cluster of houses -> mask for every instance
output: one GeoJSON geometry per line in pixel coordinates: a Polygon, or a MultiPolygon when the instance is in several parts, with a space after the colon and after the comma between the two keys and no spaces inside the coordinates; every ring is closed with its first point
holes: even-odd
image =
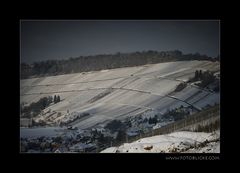
{"type": "MultiPolygon", "coordinates": [[[[99,152],[102,147],[103,146],[99,146],[98,138],[100,133],[103,137],[108,137],[114,140],[117,136],[118,132],[112,132],[104,127],[106,125],[100,124],[92,128],[87,130],[83,130],[75,128],[71,126],[67,126],[64,133],[60,136],[50,137],[26,138],[21,138],[21,152],[54,152],[58,153],[73,152],[99,152]],[[97,132],[98,136],[95,136],[97,132]]],[[[127,137],[134,137],[146,133],[150,132],[155,129],[159,128],[175,121],[171,119],[163,119],[162,114],[152,111],[150,111],[138,116],[130,117],[126,118],[122,123],[128,124],[125,130],[127,137]],[[150,123],[149,119],[154,117],[156,119],[155,123],[150,123]]],[[[74,113],[74,118],[78,118],[85,115],[74,113]]],[[[110,147],[111,145],[109,141],[105,145],[104,143],[104,147],[110,147]]]]}
{"type": "Polygon", "coordinates": [[[52,137],[47,136],[26,138],[21,138],[20,145],[21,152],[31,152],[29,153],[36,152],[48,152],[52,153],[54,152],[58,153],[73,152],[81,152],[90,151],[96,149],[96,145],[92,142],[91,137],[92,139],[92,135],[90,130],[72,130],[66,129],[66,133],[60,136],[56,136],[52,137]]]}

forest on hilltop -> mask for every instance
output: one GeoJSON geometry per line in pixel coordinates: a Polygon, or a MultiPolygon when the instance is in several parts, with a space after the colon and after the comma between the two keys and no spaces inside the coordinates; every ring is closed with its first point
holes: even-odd
{"type": "Polygon", "coordinates": [[[151,50],[147,51],[130,53],[126,53],[106,54],[90,56],[83,56],[61,60],[49,60],[37,62],[30,64],[25,63],[21,63],[21,76],[20,74],[21,79],[25,79],[34,77],[38,77],[58,75],[74,73],[103,70],[106,69],[111,69],[125,67],[131,67],[143,65],[148,64],[153,64],[157,63],[177,61],[190,60],[202,60],[219,61],[219,56],[214,58],[203,55],[198,54],[200,53],[190,54],[183,54],[180,50],[168,51],[154,51],[151,50]]]}

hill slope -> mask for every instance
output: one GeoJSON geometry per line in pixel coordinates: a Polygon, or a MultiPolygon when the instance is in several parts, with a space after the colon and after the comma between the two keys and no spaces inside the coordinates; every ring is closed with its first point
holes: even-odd
{"type": "Polygon", "coordinates": [[[71,125],[82,129],[90,128],[98,124],[104,124],[113,119],[123,119],[130,116],[136,116],[146,112],[156,111],[162,114],[170,109],[182,106],[191,106],[199,111],[207,105],[213,105],[219,102],[219,93],[213,92],[209,90],[204,90],[194,85],[188,84],[185,88],[178,92],[173,92],[179,84],[193,77],[196,69],[209,70],[219,74],[220,66],[219,62],[203,61],[179,61],[177,62],[172,62],[146,65],[142,66],[121,68],[109,70],[96,71],[55,76],[36,78],[21,80],[20,86],[21,102],[28,106],[30,103],[37,102],[41,97],[49,96],[60,95],[61,101],[46,108],[41,115],[36,116],[33,120],[38,121],[43,120],[49,124],[56,125],[73,120],[78,115],[82,113],[88,113],[85,117],[72,122],[71,125]]]}
{"type": "Polygon", "coordinates": [[[100,152],[103,153],[174,153],[172,152],[179,153],[220,153],[220,132],[218,131],[211,133],[196,132],[180,131],[181,132],[176,132],[164,135],[160,135],[141,139],[131,143],[126,143],[118,147],[114,147],[108,148],[100,152]]]}

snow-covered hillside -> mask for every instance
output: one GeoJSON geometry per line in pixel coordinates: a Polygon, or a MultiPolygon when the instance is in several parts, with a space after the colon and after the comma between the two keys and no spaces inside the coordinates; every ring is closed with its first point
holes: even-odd
{"type": "Polygon", "coordinates": [[[111,147],[104,150],[100,153],[220,153],[220,130],[211,133],[197,132],[181,131],[168,134],[164,135],[160,135],[151,137],[143,138],[134,142],[130,143],[126,143],[118,147],[111,147]]]}
{"type": "Polygon", "coordinates": [[[219,103],[219,93],[212,92],[203,90],[195,86],[189,85],[181,91],[176,93],[174,91],[176,86],[194,76],[195,70],[199,69],[208,70],[219,72],[220,66],[219,62],[201,61],[180,61],[176,62],[172,62],[146,65],[137,67],[130,67],[99,71],[54,76],[37,78],[22,80],[20,84],[21,103],[28,105],[39,100],[40,98],[48,96],[60,95],[61,99],[59,103],[50,105],[42,112],[49,112],[42,115],[38,115],[33,119],[37,122],[42,120],[54,125],[64,122],[74,118],[73,112],[78,114],[85,113],[90,114],[72,124],[72,125],[81,129],[86,129],[102,123],[106,123],[114,119],[123,119],[127,117],[136,116],[150,110],[156,111],[163,113],[170,109],[182,106],[187,106],[191,105],[199,109],[212,104],[219,103]]]}

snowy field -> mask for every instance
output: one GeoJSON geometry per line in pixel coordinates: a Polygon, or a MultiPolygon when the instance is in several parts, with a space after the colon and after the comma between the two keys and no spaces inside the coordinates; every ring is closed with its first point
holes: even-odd
{"type": "Polygon", "coordinates": [[[39,128],[20,128],[20,137],[25,138],[29,138],[34,137],[34,138],[43,136],[48,137],[52,137],[57,136],[63,134],[63,129],[59,127],[43,127],[39,128]]]}
{"type": "Polygon", "coordinates": [[[176,132],[164,135],[160,135],[141,139],[131,143],[126,143],[118,147],[111,147],[104,150],[100,153],[170,153],[174,152],[181,153],[220,153],[220,132],[218,131],[211,133],[198,132],[180,131],[181,132],[176,132]]]}
{"type": "MultiPolygon", "coordinates": [[[[196,107],[201,108],[207,105],[213,105],[219,102],[219,94],[215,94],[207,92],[192,86],[188,86],[177,94],[173,92],[178,84],[187,80],[194,75],[196,69],[220,71],[220,66],[219,62],[200,61],[179,61],[177,62],[172,62],[146,65],[137,67],[131,67],[81,73],[68,74],[64,75],[37,78],[22,80],[20,82],[20,102],[28,104],[33,102],[37,102],[40,98],[48,96],[60,95],[61,102],[51,105],[43,111],[49,110],[62,113],[62,117],[68,118],[69,114],[66,112],[89,112],[91,116],[73,125],[81,129],[87,129],[99,123],[103,123],[113,119],[122,119],[128,116],[135,116],[147,110],[156,110],[163,113],[170,109],[191,104],[196,107]]],[[[36,121],[43,119],[49,115],[36,116],[36,121]]],[[[60,118],[53,118],[52,122],[55,123],[61,120],[60,118]]]]}

